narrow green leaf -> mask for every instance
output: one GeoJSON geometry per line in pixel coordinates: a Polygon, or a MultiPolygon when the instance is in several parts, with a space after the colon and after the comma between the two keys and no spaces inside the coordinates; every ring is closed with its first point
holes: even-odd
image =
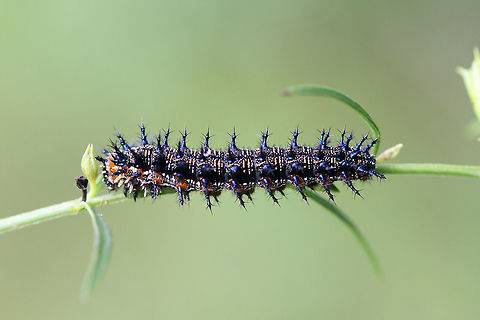
{"type": "Polygon", "coordinates": [[[343,103],[357,112],[368,125],[376,139],[377,139],[377,143],[373,146],[372,150],[374,155],[376,155],[380,146],[381,139],[381,135],[380,131],[378,127],[374,121],[368,113],[361,105],[345,94],[331,88],[315,85],[298,85],[288,87],[283,90],[282,94],[286,96],[291,96],[295,95],[300,96],[320,96],[329,97],[337,100],[343,103]]]}
{"type": "Polygon", "coordinates": [[[330,212],[342,222],[343,222],[357,240],[363,249],[367,256],[369,260],[372,267],[377,274],[377,275],[382,276],[382,270],[379,261],[372,248],[360,230],[352,220],[342,211],[338,207],[328,200],[324,198],[317,193],[313,191],[309,190],[305,190],[306,195],[312,200],[322,206],[330,212]]]}
{"type": "Polygon", "coordinates": [[[90,262],[84,278],[81,293],[81,300],[85,302],[88,301],[98,282],[104,274],[107,268],[110,257],[112,246],[112,240],[110,231],[101,214],[97,212],[95,207],[91,206],[87,203],[84,203],[84,207],[88,212],[90,216],[93,228],[94,239],[90,262]]]}

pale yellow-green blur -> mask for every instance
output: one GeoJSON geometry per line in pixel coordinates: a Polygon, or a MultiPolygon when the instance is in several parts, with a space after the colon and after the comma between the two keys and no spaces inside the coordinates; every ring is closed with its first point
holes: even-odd
{"type": "Polygon", "coordinates": [[[461,67],[457,68],[457,72],[462,76],[466,89],[471,101],[473,109],[478,119],[480,120],[480,54],[478,48],[474,48],[474,59],[469,69],[463,68],[461,67]]]}

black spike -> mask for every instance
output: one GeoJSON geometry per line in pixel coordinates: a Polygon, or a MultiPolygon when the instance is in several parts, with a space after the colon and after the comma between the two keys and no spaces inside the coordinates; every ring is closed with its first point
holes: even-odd
{"type": "Polygon", "coordinates": [[[229,144],[229,151],[233,152],[237,150],[238,150],[238,148],[236,144],[236,140],[238,136],[236,132],[236,128],[234,126],[233,128],[233,132],[227,134],[230,136],[231,140],[229,144]]]}
{"type": "Polygon", "coordinates": [[[102,157],[98,156],[95,156],[95,159],[100,162],[103,163],[105,163],[106,159],[102,157]]]}
{"type": "Polygon", "coordinates": [[[378,139],[374,139],[361,151],[365,152],[369,152],[372,147],[377,143],[378,139]]]}
{"type": "Polygon", "coordinates": [[[358,189],[356,189],[352,182],[344,172],[342,172],[341,175],[341,177],[343,181],[354,193],[356,195],[360,196],[362,199],[363,197],[360,193],[358,189]]]}
{"type": "Polygon", "coordinates": [[[207,208],[212,212],[212,205],[210,197],[210,194],[208,190],[208,181],[206,178],[202,178],[201,180],[202,190],[206,203],[207,208]]]}
{"type": "Polygon", "coordinates": [[[238,200],[240,204],[243,208],[244,209],[247,211],[247,209],[245,205],[245,201],[243,199],[243,194],[236,191],[234,191],[235,197],[236,195],[236,200],[238,200]]]}
{"type": "Polygon", "coordinates": [[[368,134],[365,134],[361,139],[353,148],[353,150],[357,150],[356,151],[360,150],[360,149],[363,144],[368,138],[368,134]]]}
{"type": "Polygon", "coordinates": [[[162,149],[162,144],[161,133],[160,130],[156,138],[157,148],[158,149],[162,149]]]}
{"type": "Polygon", "coordinates": [[[118,153],[122,153],[122,152],[119,148],[116,142],[115,142],[111,139],[109,139],[109,147],[114,150],[114,151],[118,153]]]}
{"type": "Polygon", "coordinates": [[[211,201],[210,194],[209,196],[208,192],[204,192],[204,198],[206,203],[206,207],[208,208],[211,213],[212,213],[212,207],[213,205],[211,201]]]}
{"type": "Polygon", "coordinates": [[[139,191],[136,187],[133,192],[133,199],[136,203],[136,200],[138,196],[139,191]]]}
{"type": "Polygon", "coordinates": [[[353,135],[350,133],[347,137],[346,133],[346,129],[344,128],[341,132],[341,138],[339,142],[339,147],[345,152],[347,152],[349,148],[349,144],[353,138],[353,135]]]}
{"type": "Polygon", "coordinates": [[[322,188],[323,188],[325,192],[328,196],[331,201],[335,203],[335,200],[333,195],[330,189],[330,186],[326,184],[322,184],[322,188]]]}
{"type": "Polygon", "coordinates": [[[348,157],[351,159],[355,157],[359,154],[360,154],[361,151],[357,150],[351,150],[350,152],[349,150],[348,157]]]}
{"type": "Polygon", "coordinates": [[[178,144],[178,151],[182,153],[187,149],[186,140],[187,142],[187,136],[190,134],[186,131],[186,127],[182,133],[181,131],[181,138],[178,144]]]}
{"type": "Polygon", "coordinates": [[[308,200],[305,194],[303,189],[305,189],[300,185],[299,181],[298,176],[294,175],[292,180],[293,184],[298,192],[301,194],[303,200],[307,202],[308,204],[308,200]]]}
{"type": "Polygon", "coordinates": [[[171,133],[171,131],[170,126],[166,129],[168,130],[164,130],[164,131],[163,148],[167,148],[169,147],[168,140],[171,133]]]}
{"type": "Polygon", "coordinates": [[[291,136],[292,134],[290,141],[290,149],[294,149],[298,148],[298,137],[300,133],[297,125],[297,128],[293,131],[291,131],[291,136]]]}
{"type": "Polygon", "coordinates": [[[280,206],[278,199],[277,197],[276,199],[276,197],[273,190],[267,190],[267,193],[269,196],[273,201],[273,202],[279,206],[280,206]]]}
{"type": "Polygon", "coordinates": [[[206,133],[204,135],[203,133],[204,140],[203,147],[204,149],[208,149],[210,148],[209,145],[209,141],[212,136],[210,135],[209,128],[208,128],[206,133]]]}
{"type": "Polygon", "coordinates": [[[140,140],[141,142],[144,146],[149,144],[147,136],[145,127],[143,123],[141,123],[139,124],[140,134],[140,140]]]}
{"type": "Polygon", "coordinates": [[[204,193],[206,204],[207,207],[210,211],[212,214],[212,202],[211,204],[210,195],[209,197],[208,193],[204,193]]]}
{"type": "Polygon", "coordinates": [[[268,148],[268,138],[270,135],[268,128],[266,130],[261,132],[260,149],[263,152],[267,150],[268,148]]]}
{"type": "Polygon", "coordinates": [[[377,172],[376,170],[372,170],[368,172],[369,174],[381,179],[386,179],[385,175],[381,174],[383,173],[377,172]]]}
{"type": "Polygon", "coordinates": [[[210,211],[212,214],[212,205],[213,207],[208,191],[204,191],[204,197],[206,204],[207,207],[210,211]]]}
{"type": "Polygon", "coordinates": [[[348,150],[349,146],[349,145],[353,138],[353,135],[351,131],[347,138],[345,142],[345,146],[348,150]]]}
{"type": "Polygon", "coordinates": [[[184,201],[185,195],[184,197],[183,189],[180,188],[176,188],[178,199],[180,205],[184,205],[184,201]]]}
{"type": "Polygon", "coordinates": [[[127,151],[131,149],[130,147],[121,134],[122,133],[117,133],[117,139],[118,139],[120,144],[125,151],[127,151]]]}
{"type": "Polygon", "coordinates": [[[117,144],[110,139],[110,147],[114,150],[115,154],[114,155],[114,159],[123,161],[127,160],[127,155],[121,150],[120,149],[117,144]]]}
{"type": "Polygon", "coordinates": [[[182,148],[181,141],[178,141],[177,146],[178,153],[181,155],[183,154],[183,150],[182,148]]]}
{"type": "Polygon", "coordinates": [[[326,132],[325,129],[320,130],[322,131],[318,130],[316,131],[320,132],[320,137],[318,138],[319,140],[319,146],[323,143],[326,132]]]}
{"type": "Polygon", "coordinates": [[[344,128],[341,132],[339,129],[339,131],[341,134],[341,140],[339,142],[340,145],[344,145],[345,138],[346,132],[346,128],[344,128]]]}
{"type": "Polygon", "coordinates": [[[318,147],[319,150],[324,150],[327,148],[329,141],[330,133],[330,129],[327,130],[329,131],[326,131],[323,129],[322,128],[321,135],[318,147]]]}
{"type": "Polygon", "coordinates": [[[245,210],[247,211],[246,204],[245,206],[245,201],[243,199],[242,195],[237,194],[237,198],[240,204],[244,209],[245,210]]]}
{"type": "Polygon", "coordinates": [[[371,173],[367,170],[363,169],[365,168],[361,166],[358,166],[356,169],[356,171],[366,176],[371,176],[371,173]]]}

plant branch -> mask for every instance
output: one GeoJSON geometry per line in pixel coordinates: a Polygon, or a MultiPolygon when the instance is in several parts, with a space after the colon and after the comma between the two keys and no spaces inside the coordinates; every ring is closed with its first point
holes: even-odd
{"type": "MultiPolygon", "coordinates": [[[[43,222],[77,214],[84,209],[84,206],[80,199],[77,199],[65,202],[42,208],[8,217],[0,220],[0,234],[5,232],[12,231],[43,222]]],[[[110,193],[88,199],[87,203],[92,206],[97,205],[106,205],[121,201],[126,197],[121,193],[110,193]]]]}
{"type": "Polygon", "coordinates": [[[377,166],[377,170],[382,173],[387,174],[414,174],[427,175],[450,176],[460,176],[465,177],[480,178],[480,166],[464,165],[443,164],[429,163],[406,163],[402,164],[380,164],[377,166]]]}

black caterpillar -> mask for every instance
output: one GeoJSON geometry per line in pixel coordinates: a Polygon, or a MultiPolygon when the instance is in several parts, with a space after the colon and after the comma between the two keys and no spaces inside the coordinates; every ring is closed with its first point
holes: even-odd
{"type": "Polygon", "coordinates": [[[334,200],[331,190],[335,181],[342,181],[357,195],[361,195],[351,181],[358,180],[364,181],[376,177],[384,179],[384,175],[375,170],[376,162],[374,156],[368,153],[377,140],[372,141],[363,147],[369,136],[363,136],[359,142],[350,147],[353,136],[341,130],[341,139],[336,146],[329,146],[330,131],[322,130],[318,144],[313,147],[298,144],[299,129],[293,130],[288,148],[269,146],[267,142],[269,135],[268,130],[262,132],[259,147],[255,149],[241,149],[237,147],[235,130],[230,135],[230,141],[226,150],[215,150],[210,148],[209,143],[211,137],[209,131],[204,135],[204,141],[199,150],[187,148],[187,131],[183,132],[177,146],[172,148],[169,144],[170,129],[164,131],[163,140],[160,133],[154,142],[149,142],[144,125],[140,124],[140,144],[134,146],[127,143],[121,134],[117,134],[117,142],[110,140],[110,150],[104,150],[105,157],[96,157],[103,165],[103,179],[110,190],[123,189],[125,196],[131,193],[135,201],[140,192],[155,198],[161,193],[163,188],[173,188],[177,191],[179,203],[183,205],[189,198],[189,192],[195,190],[203,192],[208,209],[212,207],[211,196],[218,202],[217,198],[224,188],[233,191],[241,206],[245,207],[244,195],[252,200],[251,195],[257,187],[263,188],[274,202],[279,204],[275,192],[285,195],[283,191],[288,183],[301,194],[303,199],[308,200],[303,189],[321,186],[331,200],[334,200]]]}

